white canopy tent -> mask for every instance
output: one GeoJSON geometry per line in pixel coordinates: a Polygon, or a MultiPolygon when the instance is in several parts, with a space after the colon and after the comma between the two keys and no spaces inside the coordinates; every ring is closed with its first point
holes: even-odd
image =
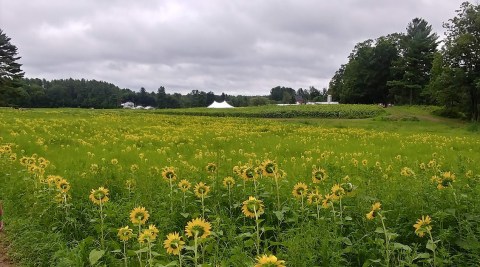
{"type": "Polygon", "coordinates": [[[225,101],[224,101],[220,103],[215,101],[209,106],[207,107],[210,108],[235,108],[229,104],[225,101]]]}

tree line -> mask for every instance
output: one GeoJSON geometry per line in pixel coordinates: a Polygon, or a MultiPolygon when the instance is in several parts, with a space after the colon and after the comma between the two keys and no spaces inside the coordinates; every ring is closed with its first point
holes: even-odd
{"type": "Polygon", "coordinates": [[[417,105],[435,105],[444,106],[439,115],[455,117],[464,117],[475,121],[479,121],[480,98],[480,6],[465,1],[457,11],[457,15],[442,26],[446,29],[446,38],[441,43],[437,34],[432,32],[432,26],[422,18],[414,18],[408,25],[405,33],[393,33],[386,36],[382,36],[374,40],[370,39],[356,44],[348,58],[348,62],[340,67],[335,73],[329,84],[328,92],[336,99],[342,103],[417,105]]]}
{"type": "Polygon", "coordinates": [[[296,92],[293,88],[279,86],[272,88],[269,95],[259,96],[230,95],[223,93],[219,95],[209,92],[194,90],[186,94],[174,93],[167,93],[165,87],[161,86],[155,91],[149,92],[143,87],[138,91],[120,88],[114,84],[102,81],[79,79],[62,79],[50,80],[34,78],[21,78],[16,81],[19,85],[5,90],[1,98],[4,106],[23,107],[27,108],[62,107],[89,108],[119,108],[124,102],[132,102],[136,105],[147,106],[158,108],[177,108],[206,107],[215,101],[219,102],[226,101],[235,107],[250,106],[255,106],[280,103],[296,103],[299,94],[303,96],[300,101],[321,100],[325,99],[326,89],[320,91],[313,87],[306,89],[299,88],[296,92]]]}

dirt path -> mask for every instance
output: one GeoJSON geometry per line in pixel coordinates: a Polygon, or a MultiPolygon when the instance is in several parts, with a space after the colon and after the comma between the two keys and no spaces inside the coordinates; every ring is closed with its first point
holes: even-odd
{"type": "Polygon", "coordinates": [[[2,232],[0,232],[0,267],[14,267],[13,262],[8,258],[7,253],[7,246],[5,238],[5,234],[2,232]]]}

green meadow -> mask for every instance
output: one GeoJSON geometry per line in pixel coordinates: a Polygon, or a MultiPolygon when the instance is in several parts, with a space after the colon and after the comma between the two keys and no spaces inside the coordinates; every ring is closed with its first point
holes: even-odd
{"type": "Polygon", "coordinates": [[[432,116],[433,107],[398,107],[384,108],[373,106],[331,105],[326,107],[269,107],[219,111],[203,109],[163,110],[0,109],[0,199],[3,203],[6,240],[10,258],[22,266],[263,266],[267,261],[276,266],[480,266],[480,137],[478,125],[432,116]]]}

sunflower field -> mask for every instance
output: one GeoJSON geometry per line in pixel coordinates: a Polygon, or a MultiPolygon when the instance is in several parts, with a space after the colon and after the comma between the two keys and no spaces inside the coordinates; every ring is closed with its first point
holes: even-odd
{"type": "Polygon", "coordinates": [[[411,120],[281,119],[176,115],[130,110],[37,109],[33,110],[0,109],[0,200],[3,204],[3,218],[10,256],[21,266],[256,266],[480,266],[480,137],[478,132],[467,131],[464,125],[448,125],[433,121],[411,120]]]}

